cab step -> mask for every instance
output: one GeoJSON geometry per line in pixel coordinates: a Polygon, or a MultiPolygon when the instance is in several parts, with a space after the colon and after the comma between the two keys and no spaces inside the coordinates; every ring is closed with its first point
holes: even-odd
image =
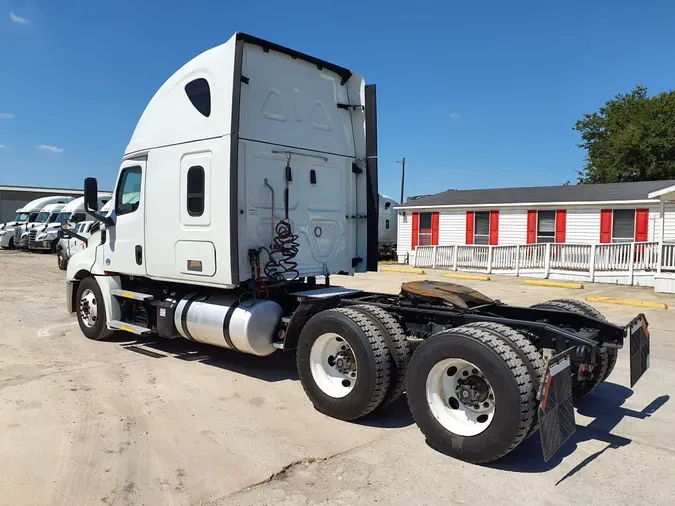
{"type": "Polygon", "coordinates": [[[135,300],[140,301],[150,301],[154,299],[153,295],[149,294],[120,289],[111,289],[110,292],[113,296],[123,298],[135,300]]]}
{"type": "Polygon", "coordinates": [[[137,335],[144,336],[150,335],[152,331],[149,328],[121,321],[116,320],[112,320],[107,322],[107,328],[113,330],[120,330],[132,333],[137,335]]]}

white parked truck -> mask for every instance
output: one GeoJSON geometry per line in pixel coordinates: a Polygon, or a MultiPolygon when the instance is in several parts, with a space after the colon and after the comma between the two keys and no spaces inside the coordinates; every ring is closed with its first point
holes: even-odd
{"type": "MultiPolygon", "coordinates": [[[[57,245],[59,241],[62,228],[64,227],[68,228],[80,222],[92,218],[85,212],[84,201],[84,197],[78,197],[62,207],[55,219],[50,222],[35,227],[29,231],[28,239],[28,245],[29,249],[39,251],[49,251],[56,253],[57,245]]],[[[111,193],[99,193],[98,200],[98,206],[99,208],[111,199],[111,193]]]]}
{"type": "Polygon", "coordinates": [[[259,356],[295,349],[300,382],[317,410],[339,419],[354,420],[396,400],[405,391],[413,417],[434,448],[469,462],[488,462],[506,455],[540,427],[546,459],[575,431],[573,401],[593,390],[610,375],[625,339],[631,342],[631,385],[648,368],[649,336],[646,318],[639,314],[626,326],[611,325],[594,308],[575,300],[550,301],[531,308],[510,306],[462,286],[432,281],[410,281],[395,295],[330,286],[331,275],[377,270],[378,244],[377,135],[375,88],[351,70],[239,32],[225,43],[198,56],[172,75],[153,97],[139,121],[122,160],[110,211],[97,213],[97,180],[85,179],[85,204],[102,228],[68,264],[66,301],[86,338],[100,340],[120,331],[169,339],[182,338],[259,356]]]}
{"type": "Polygon", "coordinates": [[[25,248],[27,245],[28,236],[24,236],[24,232],[28,229],[33,227],[37,223],[42,222],[45,215],[40,216],[42,209],[51,204],[65,204],[73,200],[73,197],[65,196],[50,196],[33,200],[17,210],[14,221],[6,223],[4,228],[0,232],[0,246],[4,249],[13,249],[19,246],[23,235],[25,239],[25,248]]]}
{"type": "Polygon", "coordinates": [[[393,258],[396,256],[397,236],[397,223],[398,219],[395,207],[398,203],[390,197],[383,195],[379,195],[379,201],[378,205],[379,217],[378,240],[379,244],[379,254],[380,258],[393,258]]]}
{"type": "Polygon", "coordinates": [[[100,231],[100,222],[96,221],[82,221],[73,225],[72,228],[66,230],[61,234],[56,246],[57,266],[62,270],[66,270],[70,257],[86,248],[90,237],[96,232],[100,231]]]}

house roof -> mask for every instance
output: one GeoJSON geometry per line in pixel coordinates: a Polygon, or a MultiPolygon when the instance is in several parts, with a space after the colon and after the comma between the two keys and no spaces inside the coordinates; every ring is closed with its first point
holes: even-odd
{"type": "Polygon", "coordinates": [[[463,207],[501,205],[550,204],[573,203],[577,204],[584,203],[629,202],[648,201],[650,193],[675,185],[675,179],[664,181],[655,181],[557,186],[526,187],[472,190],[451,190],[419,199],[409,200],[397,208],[463,207]]]}

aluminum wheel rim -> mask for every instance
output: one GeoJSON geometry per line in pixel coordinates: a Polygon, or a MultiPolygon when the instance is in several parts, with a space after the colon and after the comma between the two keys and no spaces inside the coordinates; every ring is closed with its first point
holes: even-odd
{"type": "Polygon", "coordinates": [[[326,333],[319,336],[314,342],[310,351],[310,368],[313,379],[322,392],[333,398],[342,398],[348,395],[354,388],[357,378],[357,365],[353,350],[349,344],[340,335],[333,333],[326,333]]]}
{"type": "Polygon", "coordinates": [[[495,401],[494,392],[489,382],[480,369],[470,362],[457,358],[447,358],[434,365],[427,377],[426,386],[426,399],[431,412],[439,423],[448,431],[459,436],[475,436],[482,433],[491,425],[495,411],[495,401]],[[476,392],[480,392],[480,403],[469,397],[476,394],[476,392]]]}
{"type": "Polygon", "coordinates": [[[90,328],[95,326],[97,321],[97,301],[94,293],[89,289],[83,290],[80,300],[80,315],[83,323],[90,328]]]}

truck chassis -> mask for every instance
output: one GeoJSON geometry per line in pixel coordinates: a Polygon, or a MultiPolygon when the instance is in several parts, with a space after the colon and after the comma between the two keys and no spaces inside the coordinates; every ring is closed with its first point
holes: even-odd
{"type": "MultiPolygon", "coordinates": [[[[631,388],[649,367],[649,334],[647,318],[641,313],[625,326],[611,324],[593,307],[574,299],[559,299],[528,307],[511,306],[460,285],[431,281],[404,282],[399,295],[376,293],[331,286],[327,276],[325,285],[317,285],[314,278],[288,283],[265,292],[263,297],[282,307],[271,337],[273,348],[296,352],[298,373],[303,387],[318,411],[341,420],[355,420],[395,401],[405,392],[413,418],[432,446],[443,453],[468,462],[485,463],[502,458],[539,429],[544,458],[548,460],[575,431],[573,402],[594,390],[610,375],[626,339],[630,339],[631,388]]],[[[83,334],[92,339],[102,339],[119,330],[145,335],[155,333],[164,338],[183,337],[248,353],[260,354],[257,347],[243,348],[228,331],[235,308],[254,307],[260,295],[255,289],[207,292],[203,288],[161,283],[142,278],[118,277],[122,287],[104,295],[107,276],[90,276],[69,283],[68,307],[77,314],[83,334]],[[186,325],[191,304],[217,302],[228,291],[230,308],[216,319],[222,343],[193,337],[186,325]],[[119,301],[120,321],[106,317],[105,299],[119,301]]],[[[199,325],[206,325],[208,313],[204,313],[200,319],[199,325]]],[[[265,318],[252,313],[255,320],[264,323],[265,318]]]]}

